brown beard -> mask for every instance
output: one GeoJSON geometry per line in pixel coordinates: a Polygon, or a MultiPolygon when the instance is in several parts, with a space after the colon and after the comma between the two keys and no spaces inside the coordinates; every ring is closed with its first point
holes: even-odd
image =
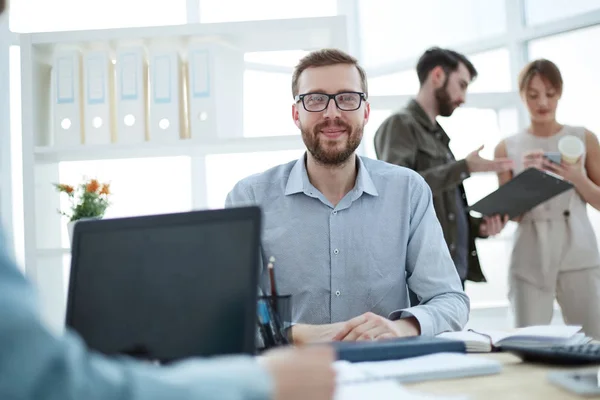
{"type": "Polygon", "coordinates": [[[456,108],[455,104],[452,102],[447,90],[448,78],[446,79],[443,86],[435,90],[434,94],[438,105],[438,109],[439,115],[443,117],[447,117],[451,116],[453,112],[456,108]]]}
{"type": "Polygon", "coordinates": [[[308,150],[316,161],[323,165],[332,166],[338,166],[344,164],[359,146],[362,139],[364,126],[358,126],[353,127],[338,118],[333,121],[326,121],[318,124],[310,131],[301,126],[300,127],[303,140],[308,150]],[[346,141],[346,146],[340,151],[332,151],[325,148],[320,135],[320,131],[327,127],[338,127],[346,130],[348,137],[346,141]]]}

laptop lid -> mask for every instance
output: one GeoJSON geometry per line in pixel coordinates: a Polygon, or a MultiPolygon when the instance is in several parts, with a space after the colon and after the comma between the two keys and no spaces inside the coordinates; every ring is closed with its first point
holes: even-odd
{"type": "Polygon", "coordinates": [[[90,348],[108,355],[126,354],[165,363],[191,357],[255,352],[256,309],[259,262],[261,213],[258,207],[238,208],[80,222],[75,225],[67,306],[66,324],[80,335],[90,348]]]}

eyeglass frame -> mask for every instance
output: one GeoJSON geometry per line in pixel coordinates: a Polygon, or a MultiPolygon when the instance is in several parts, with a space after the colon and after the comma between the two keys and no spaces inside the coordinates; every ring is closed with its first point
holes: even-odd
{"type": "Polygon", "coordinates": [[[367,102],[367,95],[363,92],[345,91],[334,94],[330,94],[318,92],[312,92],[296,95],[294,99],[296,104],[301,101],[304,109],[308,112],[321,112],[327,109],[331,100],[333,99],[336,106],[339,110],[349,112],[358,110],[362,106],[363,101],[367,102]],[[360,99],[357,107],[353,109],[349,110],[342,109],[337,102],[336,96],[343,94],[358,94],[360,99]],[[321,95],[329,97],[324,108],[320,110],[308,110],[304,102],[304,97],[310,95],[321,95]]]}

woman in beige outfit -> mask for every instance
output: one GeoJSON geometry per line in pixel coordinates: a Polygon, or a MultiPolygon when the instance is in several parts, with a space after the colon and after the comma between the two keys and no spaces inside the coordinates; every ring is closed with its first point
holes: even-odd
{"type": "Polygon", "coordinates": [[[541,59],[529,63],[519,74],[519,90],[530,116],[530,126],[525,130],[504,140],[496,146],[495,157],[511,157],[515,163],[514,171],[499,174],[499,184],[504,184],[525,169],[533,167],[556,173],[573,184],[574,188],[540,205],[517,219],[519,224],[510,263],[509,278],[509,297],[518,327],[550,323],[553,313],[553,305],[555,297],[561,307],[565,323],[581,325],[588,336],[600,339],[600,260],[597,241],[586,210],[587,204],[600,210],[600,145],[595,135],[585,128],[560,124],[556,119],[556,109],[562,93],[563,84],[560,72],[554,63],[541,59]],[[585,152],[575,164],[555,164],[544,157],[544,152],[558,152],[558,140],[567,135],[572,135],[581,139],[585,145],[585,152]]]}

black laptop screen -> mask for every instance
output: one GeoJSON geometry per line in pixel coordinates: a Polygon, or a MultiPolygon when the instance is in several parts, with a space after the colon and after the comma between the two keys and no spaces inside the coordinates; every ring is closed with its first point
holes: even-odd
{"type": "Polygon", "coordinates": [[[254,349],[254,338],[260,226],[260,212],[252,207],[246,209],[218,210],[111,220],[84,222],[76,226],[67,312],[67,324],[80,334],[90,348],[106,354],[127,354],[167,362],[194,356],[206,356],[237,353],[252,353],[254,349]]]}

